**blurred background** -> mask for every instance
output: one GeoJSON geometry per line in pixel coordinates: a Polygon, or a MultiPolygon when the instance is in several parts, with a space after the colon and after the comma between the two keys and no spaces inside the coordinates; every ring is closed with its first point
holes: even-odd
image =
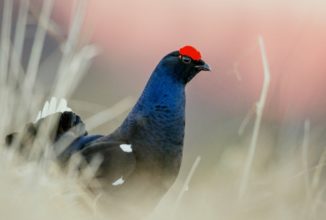
{"type": "MultiPolygon", "coordinates": [[[[183,169],[188,171],[199,154],[202,158],[198,173],[207,174],[212,172],[212,167],[219,166],[224,162],[223,157],[229,154],[229,149],[237,149],[243,154],[232,157],[236,169],[242,169],[242,164],[249,146],[255,115],[255,105],[259,98],[263,81],[263,67],[258,42],[258,35],[262,36],[264,40],[271,73],[271,84],[269,89],[257,146],[264,165],[275,159],[286,162],[288,157],[301,149],[304,133],[304,122],[309,119],[310,127],[309,152],[310,162],[314,164],[326,145],[326,101],[324,97],[326,93],[326,2],[322,0],[251,0],[247,1],[233,0],[207,0],[153,1],[90,0],[87,5],[80,43],[89,42],[96,44],[101,52],[94,61],[90,69],[70,98],[71,107],[84,118],[91,116],[130,96],[136,101],[153,69],[164,55],[185,45],[192,45],[201,51],[203,59],[211,66],[212,72],[199,74],[187,87],[187,110],[185,148],[183,169]]],[[[45,41],[39,74],[37,80],[39,86],[45,89],[53,82],[61,56],[60,44],[67,36],[75,1],[55,0],[52,16],[52,22],[45,41]]],[[[39,0],[31,0],[24,46],[23,65],[26,67],[43,1],[39,0]]],[[[109,133],[121,123],[127,112],[93,130],[90,133],[109,133]]],[[[14,21],[18,10],[15,0],[13,17],[14,21]]],[[[13,21],[12,30],[16,27],[13,21]]]]}
{"type": "MultiPolygon", "coordinates": [[[[263,69],[258,44],[258,36],[262,35],[265,42],[271,74],[271,82],[263,122],[269,135],[273,136],[273,145],[283,148],[300,143],[303,132],[303,120],[308,119],[312,121],[312,128],[319,130],[316,141],[323,141],[326,104],[324,97],[326,90],[325,84],[326,30],[326,4],[323,0],[273,1],[269,0],[259,1],[217,1],[213,0],[197,1],[111,1],[93,0],[88,1],[83,29],[82,41],[96,43],[101,51],[88,73],[70,99],[92,103],[98,108],[92,107],[77,108],[76,111],[84,117],[91,115],[114,104],[127,96],[138,97],[154,67],[164,55],[187,44],[195,46],[201,51],[203,58],[214,70],[210,73],[202,73],[188,86],[187,97],[187,108],[186,155],[197,155],[209,151],[208,157],[214,161],[219,156],[215,152],[220,150],[227,144],[241,140],[238,131],[245,118],[253,119],[255,105],[261,91],[263,75],[263,69]]],[[[39,79],[41,84],[51,83],[60,59],[59,41],[66,38],[75,1],[55,0],[53,12],[53,27],[46,40],[39,79]]],[[[43,0],[32,0],[25,46],[25,56],[27,60],[35,33],[37,21],[43,0]]],[[[112,122],[104,125],[91,132],[108,133],[118,125],[125,115],[112,122]]],[[[252,129],[245,129],[248,135],[252,129]]],[[[249,120],[249,128],[254,120],[249,120]]]]}

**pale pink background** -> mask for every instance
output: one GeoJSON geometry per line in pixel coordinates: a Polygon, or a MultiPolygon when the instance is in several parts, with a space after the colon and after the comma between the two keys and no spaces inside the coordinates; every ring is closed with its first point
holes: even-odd
{"type": "MultiPolygon", "coordinates": [[[[301,117],[306,115],[312,117],[325,115],[326,73],[326,2],[321,0],[275,1],[206,0],[202,1],[151,1],[91,0],[89,6],[84,33],[92,36],[92,40],[96,42],[103,48],[107,58],[118,62],[112,66],[115,75],[122,74],[127,74],[126,78],[135,83],[142,73],[146,77],[163,55],[186,44],[194,45],[201,51],[204,58],[212,67],[213,72],[209,74],[203,72],[192,84],[191,89],[195,95],[210,105],[222,106],[233,111],[234,107],[245,108],[257,98],[261,87],[262,71],[261,60],[257,44],[257,38],[260,33],[265,40],[272,76],[272,83],[269,95],[268,111],[273,116],[279,118],[288,111],[294,111],[301,117]]],[[[56,3],[56,18],[62,23],[67,23],[71,9],[67,0],[56,3]]]]}

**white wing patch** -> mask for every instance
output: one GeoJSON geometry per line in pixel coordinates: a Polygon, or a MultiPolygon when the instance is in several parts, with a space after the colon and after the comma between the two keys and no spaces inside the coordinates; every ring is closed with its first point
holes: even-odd
{"type": "Polygon", "coordinates": [[[123,178],[124,177],[122,176],[111,184],[114,186],[122,185],[125,181],[123,178]]]}
{"type": "Polygon", "coordinates": [[[46,101],[44,105],[42,110],[38,112],[35,122],[52,114],[59,112],[72,111],[67,105],[67,101],[64,99],[63,98],[58,100],[56,97],[52,97],[50,101],[46,101]]]}
{"type": "Polygon", "coordinates": [[[133,151],[132,149],[132,145],[130,144],[121,144],[120,147],[123,151],[129,153],[133,151]]]}

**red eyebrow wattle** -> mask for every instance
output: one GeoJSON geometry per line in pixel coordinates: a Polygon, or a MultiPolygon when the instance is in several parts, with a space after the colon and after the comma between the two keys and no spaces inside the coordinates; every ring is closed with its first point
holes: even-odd
{"type": "Polygon", "coordinates": [[[201,59],[201,55],[199,51],[193,47],[191,46],[185,46],[179,49],[179,54],[184,56],[188,56],[194,60],[197,61],[201,59]]]}

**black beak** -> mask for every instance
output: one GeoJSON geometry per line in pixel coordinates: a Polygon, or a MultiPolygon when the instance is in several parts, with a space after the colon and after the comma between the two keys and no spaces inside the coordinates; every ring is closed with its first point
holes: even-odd
{"type": "Polygon", "coordinates": [[[199,71],[211,71],[211,69],[208,64],[207,65],[204,61],[200,60],[198,65],[195,66],[195,68],[199,71]]]}

